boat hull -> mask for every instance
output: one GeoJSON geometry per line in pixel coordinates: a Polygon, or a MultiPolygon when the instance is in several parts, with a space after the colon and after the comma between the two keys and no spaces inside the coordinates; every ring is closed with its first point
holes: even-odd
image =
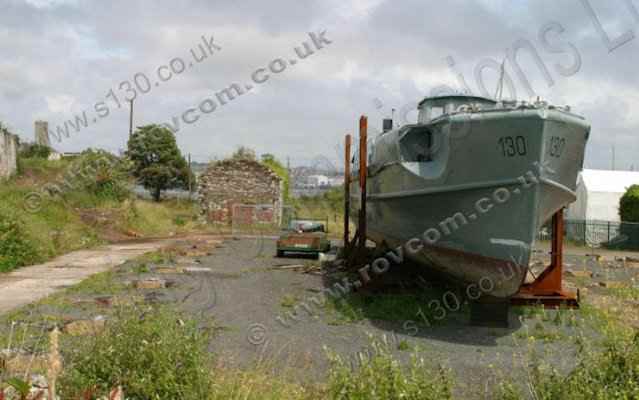
{"type": "MultiPolygon", "coordinates": [[[[407,257],[427,267],[432,268],[468,286],[495,297],[508,297],[516,293],[524,281],[529,266],[532,246],[539,228],[557,211],[574,200],[577,175],[582,166],[589,127],[582,119],[568,114],[546,110],[527,110],[519,112],[493,112],[480,115],[451,117],[437,121],[431,129],[439,137],[432,141],[436,151],[428,162],[404,162],[401,158],[401,147],[411,134],[410,129],[393,133],[373,143],[371,163],[367,180],[367,238],[379,244],[392,247],[405,246],[407,257]],[[503,145],[504,137],[523,142],[519,151],[503,145]],[[393,143],[398,147],[399,162],[388,162],[393,143]]],[[[352,214],[356,222],[359,209],[359,187],[355,171],[351,193],[352,214]]]]}

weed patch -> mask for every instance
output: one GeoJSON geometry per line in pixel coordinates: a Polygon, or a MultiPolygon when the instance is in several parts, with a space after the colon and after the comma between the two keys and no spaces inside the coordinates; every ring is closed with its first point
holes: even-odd
{"type": "Polygon", "coordinates": [[[103,395],[116,386],[121,385],[128,399],[210,399],[212,382],[210,373],[211,361],[207,348],[209,335],[199,329],[194,321],[185,318],[166,308],[148,309],[143,311],[139,310],[123,309],[107,324],[103,333],[89,337],[73,346],[64,354],[67,365],[61,378],[62,398],[76,398],[90,390],[98,396],[103,395]]]}
{"type": "Polygon", "coordinates": [[[298,302],[299,301],[298,297],[295,296],[290,294],[285,294],[287,295],[284,295],[280,302],[281,307],[291,308],[295,306],[298,302]]]}
{"type": "MultiPolygon", "coordinates": [[[[566,375],[544,363],[537,361],[530,366],[528,386],[533,398],[548,400],[622,399],[633,399],[639,397],[639,335],[631,338],[616,338],[605,343],[603,350],[597,352],[591,348],[582,348],[580,358],[573,370],[566,375]]],[[[507,400],[524,399],[528,398],[513,382],[507,382],[501,386],[497,398],[507,400]]]]}
{"type": "Polygon", "coordinates": [[[329,373],[328,392],[329,398],[339,400],[396,399],[412,399],[416,400],[441,399],[452,399],[452,379],[448,370],[443,368],[434,368],[426,363],[424,359],[419,357],[417,352],[412,353],[410,364],[405,368],[392,356],[389,345],[378,340],[374,340],[371,346],[372,350],[371,355],[359,357],[359,366],[354,368],[339,355],[329,352],[329,360],[332,366],[329,373]]]}
{"type": "MultiPolygon", "coordinates": [[[[438,304],[431,302],[438,297],[428,294],[377,294],[373,295],[356,293],[352,293],[340,298],[328,297],[327,308],[332,312],[336,322],[356,322],[364,319],[394,321],[413,321],[417,324],[428,325],[435,325],[443,323],[447,317],[452,316],[452,312],[443,313],[438,308],[438,304]]],[[[466,312],[466,307],[461,305],[457,312],[466,312]]]]}
{"type": "Polygon", "coordinates": [[[0,272],[5,272],[38,261],[39,257],[36,247],[30,239],[26,235],[21,221],[15,217],[0,213],[0,272]]]}

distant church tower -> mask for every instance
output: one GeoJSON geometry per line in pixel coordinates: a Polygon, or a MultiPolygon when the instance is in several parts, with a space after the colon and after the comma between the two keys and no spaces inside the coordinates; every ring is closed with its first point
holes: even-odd
{"type": "Polygon", "coordinates": [[[35,121],[35,143],[44,146],[51,147],[50,140],[48,133],[48,121],[35,121]]]}

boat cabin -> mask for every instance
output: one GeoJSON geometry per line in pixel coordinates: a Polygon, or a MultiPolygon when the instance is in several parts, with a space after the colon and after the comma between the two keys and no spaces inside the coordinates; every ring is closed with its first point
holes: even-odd
{"type": "Polygon", "coordinates": [[[426,124],[442,116],[451,114],[469,109],[490,109],[495,107],[496,103],[495,101],[487,98],[474,96],[462,95],[447,95],[449,96],[427,97],[418,104],[418,122],[422,124],[426,124]]]}
{"type": "MultiPolygon", "coordinates": [[[[374,176],[388,166],[396,163],[400,163],[415,174],[425,178],[437,178],[445,171],[450,145],[443,134],[442,127],[443,119],[437,121],[440,117],[465,112],[494,109],[498,103],[494,100],[482,97],[465,95],[450,95],[446,96],[427,97],[418,104],[418,124],[408,124],[396,129],[392,129],[392,120],[384,121],[384,132],[380,133],[374,140],[368,142],[368,168],[370,176],[374,176]]],[[[352,159],[352,171],[356,175],[359,167],[358,152],[356,151],[352,159]]]]}

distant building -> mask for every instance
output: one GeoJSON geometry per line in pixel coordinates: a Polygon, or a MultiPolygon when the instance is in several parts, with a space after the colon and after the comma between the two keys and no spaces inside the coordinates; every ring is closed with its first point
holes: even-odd
{"type": "Polygon", "coordinates": [[[54,151],[53,151],[49,154],[48,159],[50,161],[58,161],[62,159],[62,154],[54,151]]]}
{"type": "Polygon", "coordinates": [[[329,186],[329,179],[327,176],[323,175],[311,175],[307,177],[307,184],[313,187],[329,186]]]}
{"type": "Polygon", "coordinates": [[[345,176],[335,176],[337,177],[333,177],[329,178],[329,186],[333,187],[337,186],[341,186],[344,185],[345,178],[343,177],[345,176]]]}
{"type": "MultiPolygon", "coordinates": [[[[595,170],[586,169],[582,171],[578,178],[576,193],[577,200],[568,207],[566,217],[569,221],[566,226],[566,237],[571,240],[593,246],[597,246],[622,240],[626,241],[628,238],[624,238],[619,215],[619,205],[620,199],[629,187],[634,184],[639,184],[639,172],[627,171],[595,170]]],[[[629,238],[634,240],[638,238],[629,238]]]]}
{"type": "Polygon", "coordinates": [[[208,221],[217,224],[238,225],[261,223],[281,224],[283,201],[282,179],[269,168],[253,159],[229,159],[211,163],[199,177],[198,184],[198,190],[202,209],[208,221]]]}
{"type": "Polygon", "coordinates": [[[619,212],[619,202],[621,197],[630,186],[634,184],[639,184],[639,172],[584,169],[579,176],[576,190],[577,200],[569,206],[566,214],[566,218],[571,219],[586,220],[609,221],[616,222],[620,221],[619,212]]]}

